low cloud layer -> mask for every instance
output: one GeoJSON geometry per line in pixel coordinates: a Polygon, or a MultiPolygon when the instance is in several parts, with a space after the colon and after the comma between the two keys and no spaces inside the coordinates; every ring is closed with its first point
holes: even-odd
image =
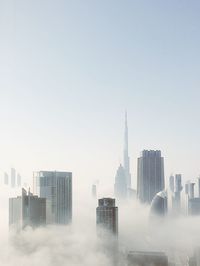
{"type": "MultiPolygon", "coordinates": [[[[74,207],[74,218],[71,226],[48,226],[44,228],[39,228],[35,230],[28,228],[19,234],[12,232],[8,233],[8,223],[7,201],[8,195],[5,191],[1,193],[1,226],[0,257],[0,265],[11,266],[18,265],[23,266],[27,265],[32,266],[36,266],[40,265],[47,266],[68,266],[66,265],[75,266],[81,265],[94,266],[108,266],[112,265],[112,259],[107,251],[110,244],[108,239],[99,239],[96,234],[96,210],[96,201],[84,197],[80,199],[74,207]]],[[[174,219],[166,219],[166,221],[153,226],[149,224],[149,208],[141,205],[137,202],[132,201],[126,204],[118,205],[119,209],[119,250],[121,265],[126,265],[126,255],[128,251],[162,251],[166,252],[170,260],[178,262],[182,265],[186,262],[187,256],[192,254],[194,248],[200,245],[200,217],[195,218],[181,217],[174,219]]]]}

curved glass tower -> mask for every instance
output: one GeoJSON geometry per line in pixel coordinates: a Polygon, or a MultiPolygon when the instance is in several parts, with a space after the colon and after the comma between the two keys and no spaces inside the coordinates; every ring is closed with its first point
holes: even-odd
{"type": "Polygon", "coordinates": [[[157,193],[153,199],[151,205],[150,212],[150,216],[155,216],[162,217],[166,216],[168,210],[167,203],[167,192],[165,191],[160,191],[162,192],[157,193]]]}

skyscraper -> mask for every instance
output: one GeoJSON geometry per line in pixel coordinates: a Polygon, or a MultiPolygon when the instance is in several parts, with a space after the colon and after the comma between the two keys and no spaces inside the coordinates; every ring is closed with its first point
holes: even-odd
{"type": "Polygon", "coordinates": [[[18,198],[10,198],[9,201],[9,225],[11,226],[15,226],[16,229],[23,229],[27,226],[38,227],[36,226],[45,225],[46,223],[46,199],[44,198],[38,198],[38,196],[34,196],[32,193],[28,192],[28,195],[25,189],[22,189],[22,195],[17,197],[18,198]]]}
{"type": "Polygon", "coordinates": [[[132,194],[131,183],[130,164],[130,160],[128,152],[128,128],[127,117],[127,113],[125,113],[125,122],[124,141],[123,160],[123,166],[121,163],[117,171],[115,178],[115,182],[114,189],[115,195],[118,199],[127,198],[127,196],[131,195],[132,194]]]}
{"type": "Polygon", "coordinates": [[[127,188],[131,188],[131,182],[130,165],[130,160],[128,150],[128,128],[127,115],[127,111],[125,114],[125,124],[124,141],[124,171],[125,169],[126,180],[127,188]]]}
{"type": "Polygon", "coordinates": [[[97,188],[95,184],[93,184],[92,187],[92,197],[96,199],[97,195],[97,188]]]}
{"type": "Polygon", "coordinates": [[[4,176],[4,185],[8,185],[9,181],[9,177],[7,173],[5,171],[4,176]]]}
{"type": "Polygon", "coordinates": [[[163,190],[165,185],[164,178],[164,160],[162,156],[161,158],[161,151],[156,150],[156,151],[152,150],[148,151],[149,150],[145,150],[142,152],[142,156],[138,159],[138,169],[137,184],[137,188],[138,198],[139,198],[141,202],[150,204],[154,196],[159,192],[163,190]]]}
{"type": "Polygon", "coordinates": [[[16,184],[16,170],[13,168],[11,168],[11,187],[14,188],[16,184]]]}
{"type": "Polygon", "coordinates": [[[200,177],[197,178],[198,188],[198,196],[200,199],[200,177]]]}
{"type": "Polygon", "coordinates": [[[35,172],[33,177],[34,189],[34,193],[38,195],[47,199],[47,223],[68,224],[72,219],[72,172],[44,171],[35,172]]]}
{"type": "Polygon", "coordinates": [[[169,187],[171,192],[173,193],[174,191],[175,186],[174,181],[174,177],[172,174],[169,178],[169,187]]]}
{"type": "Polygon", "coordinates": [[[96,209],[96,220],[97,226],[113,234],[113,235],[117,235],[118,233],[118,207],[115,206],[115,199],[109,198],[103,198],[98,200],[98,206],[96,209]]]}
{"type": "Polygon", "coordinates": [[[117,171],[115,179],[114,192],[116,198],[119,199],[123,199],[127,197],[127,190],[126,177],[126,173],[124,168],[120,163],[120,165],[117,171]]]}
{"type": "Polygon", "coordinates": [[[182,178],[181,174],[176,174],[174,178],[174,176],[170,176],[169,182],[170,184],[170,189],[172,193],[172,210],[174,214],[179,214],[181,210],[181,192],[183,188],[182,185],[182,178]]]}
{"type": "Polygon", "coordinates": [[[187,196],[188,194],[188,198],[190,199],[194,198],[194,191],[195,183],[190,181],[188,181],[185,185],[185,192],[187,196]]]}

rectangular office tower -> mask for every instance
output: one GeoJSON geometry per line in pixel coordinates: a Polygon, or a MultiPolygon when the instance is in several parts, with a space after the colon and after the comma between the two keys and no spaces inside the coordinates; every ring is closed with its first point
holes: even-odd
{"type": "Polygon", "coordinates": [[[108,230],[108,232],[112,233],[115,235],[119,234],[118,233],[118,207],[115,206],[115,199],[109,198],[103,198],[98,200],[98,206],[96,209],[96,219],[97,226],[101,227],[100,228],[108,230]]]}
{"type": "Polygon", "coordinates": [[[44,198],[38,198],[38,196],[36,196],[29,192],[27,193],[25,189],[22,189],[22,195],[17,197],[18,198],[10,198],[9,201],[9,227],[14,226],[14,228],[19,229],[23,229],[27,226],[37,227],[38,226],[45,225],[46,223],[46,199],[44,198]]]}
{"type": "Polygon", "coordinates": [[[8,185],[9,183],[9,177],[7,173],[5,171],[4,176],[4,185],[8,185]]]}
{"type": "Polygon", "coordinates": [[[11,168],[11,177],[10,175],[11,181],[11,187],[14,188],[16,184],[16,172],[15,168],[11,168]]]}
{"type": "Polygon", "coordinates": [[[47,199],[47,223],[66,224],[70,223],[72,219],[72,172],[44,171],[34,172],[33,182],[34,188],[34,193],[39,196],[47,199]]]}
{"type": "Polygon", "coordinates": [[[155,195],[159,192],[163,190],[165,185],[164,178],[164,160],[162,156],[161,158],[161,151],[157,150],[156,151],[152,150],[148,151],[149,150],[144,150],[140,158],[138,158],[138,166],[137,187],[137,191],[139,200],[144,203],[151,203],[152,200],[155,195]]]}

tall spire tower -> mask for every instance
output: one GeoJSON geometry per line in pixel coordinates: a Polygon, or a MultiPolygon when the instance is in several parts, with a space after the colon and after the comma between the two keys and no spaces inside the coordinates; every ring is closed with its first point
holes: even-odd
{"type": "Polygon", "coordinates": [[[127,188],[131,188],[131,182],[130,165],[130,161],[128,153],[128,129],[127,114],[127,110],[125,113],[125,123],[124,140],[124,167],[126,176],[126,180],[127,188]]]}

